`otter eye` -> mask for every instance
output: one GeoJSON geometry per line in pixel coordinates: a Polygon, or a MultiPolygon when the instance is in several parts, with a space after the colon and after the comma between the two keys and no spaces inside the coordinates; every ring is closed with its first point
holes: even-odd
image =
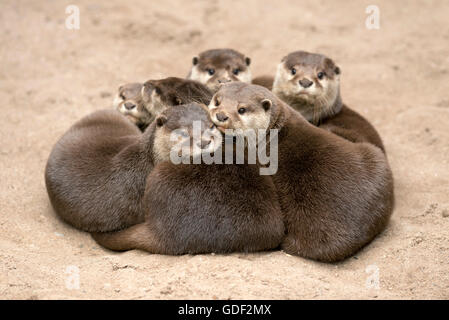
{"type": "Polygon", "coordinates": [[[210,73],[208,74],[212,76],[213,74],[214,76],[215,70],[213,69],[208,69],[207,72],[210,73]]]}
{"type": "Polygon", "coordinates": [[[296,69],[294,68],[291,69],[291,74],[294,75],[296,74],[296,69]]]}
{"type": "Polygon", "coordinates": [[[236,68],[238,69],[234,69],[233,72],[234,75],[238,75],[240,71],[240,69],[236,68]]]}
{"type": "Polygon", "coordinates": [[[163,116],[159,116],[156,120],[156,123],[158,127],[160,127],[164,125],[167,121],[167,118],[166,117],[162,115],[163,116]]]}
{"type": "Polygon", "coordinates": [[[215,105],[217,108],[220,104],[220,103],[217,97],[215,100],[215,105]]]}
{"type": "Polygon", "coordinates": [[[322,80],[324,78],[325,74],[324,72],[319,72],[317,75],[318,79],[322,80]]]}
{"type": "Polygon", "coordinates": [[[243,114],[247,111],[246,110],[245,108],[242,108],[238,109],[238,111],[239,114],[243,114]]]}

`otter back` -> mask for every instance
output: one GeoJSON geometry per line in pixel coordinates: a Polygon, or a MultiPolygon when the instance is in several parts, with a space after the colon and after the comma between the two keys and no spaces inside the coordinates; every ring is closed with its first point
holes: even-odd
{"type": "Polygon", "coordinates": [[[353,254],[368,243],[386,227],[394,206],[393,177],[385,155],[379,148],[368,143],[353,143],[343,138],[312,125],[299,113],[287,105],[264,87],[239,83],[233,83],[221,87],[212,100],[209,111],[217,126],[230,129],[239,128],[243,130],[258,128],[263,124],[265,130],[278,129],[278,169],[273,178],[286,224],[287,234],[282,246],[286,252],[321,261],[332,262],[341,260],[353,254]],[[244,113],[240,110],[244,105],[244,113]]]}
{"type": "MultiPolygon", "coordinates": [[[[185,127],[187,134],[192,132],[190,127],[196,121],[200,121],[204,132],[215,132],[220,136],[204,143],[203,150],[212,150],[221,154],[222,140],[218,129],[214,126],[205,109],[194,103],[168,109],[156,120],[158,128],[155,134],[154,153],[159,155],[156,159],[161,159],[148,177],[143,204],[146,214],[145,222],[118,232],[93,234],[94,239],[103,246],[115,250],[143,249],[153,253],[175,254],[266,250],[276,248],[281,242],[284,236],[284,225],[275,187],[271,178],[267,176],[260,176],[258,165],[183,164],[175,165],[169,161],[170,148],[165,148],[174,139],[167,139],[181,127],[185,127]],[[208,147],[214,143],[213,150],[208,147]]],[[[186,141],[190,141],[191,136],[186,135],[186,141]]]]}
{"type": "Polygon", "coordinates": [[[151,168],[151,162],[146,160],[142,155],[140,140],[142,136],[138,128],[130,122],[117,111],[109,110],[102,110],[94,113],[84,118],[71,127],[55,145],[48,160],[45,172],[46,185],[49,197],[55,212],[65,221],[77,228],[86,231],[108,231],[115,230],[143,221],[143,215],[140,205],[145,186],[145,179],[151,168]]]}

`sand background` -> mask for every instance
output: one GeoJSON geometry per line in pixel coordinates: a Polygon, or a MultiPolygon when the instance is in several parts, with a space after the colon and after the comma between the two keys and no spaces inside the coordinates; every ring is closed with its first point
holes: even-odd
{"type": "Polygon", "coordinates": [[[88,1],[23,1],[1,0],[0,5],[0,220],[0,298],[41,299],[131,298],[158,299],[190,298],[211,299],[275,299],[330,298],[361,299],[449,298],[449,45],[449,1],[375,1],[380,9],[380,30],[368,30],[365,25],[367,1],[144,1],[127,2],[114,0],[93,4],[88,1]],[[119,84],[168,76],[186,76],[192,57],[204,49],[232,46],[251,57],[253,76],[274,73],[278,61],[289,52],[302,49],[324,53],[334,58],[342,70],[342,95],[344,102],[371,121],[383,137],[395,178],[397,204],[389,228],[371,244],[355,256],[340,264],[325,264],[287,255],[280,251],[253,254],[164,256],[135,251],[116,253],[102,249],[88,235],[61,222],[55,215],[49,203],[44,184],[44,167],[53,144],[75,121],[97,109],[111,107],[112,97],[119,84]],[[68,4],[78,4],[81,14],[81,30],[65,29],[65,9],[68,4]],[[71,289],[67,284],[73,266],[79,270],[80,289],[71,289]],[[380,281],[378,290],[365,285],[377,269],[380,281]]]}

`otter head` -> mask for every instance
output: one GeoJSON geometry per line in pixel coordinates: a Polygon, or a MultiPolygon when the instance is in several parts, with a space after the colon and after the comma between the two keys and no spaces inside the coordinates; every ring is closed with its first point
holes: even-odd
{"type": "Polygon", "coordinates": [[[232,81],[241,81],[247,83],[251,83],[251,72],[249,66],[251,62],[251,59],[236,51],[231,49],[213,49],[201,53],[192,60],[193,65],[188,78],[198,81],[206,85],[213,92],[217,91],[220,85],[232,81]]]}
{"type": "Polygon", "coordinates": [[[209,113],[212,120],[223,133],[226,129],[239,130],[267,130],[271,128],[278,108],[278,101],[274,95],[266,88],[256,85],[252,85],[239,82],[222,85],[213,97],[209,105],[209,113]]]}
{"type": "Polygon", "coordinates": [[[167,87],[163,81],[164,80],[149,80],[144,83],[141,93],[144,102],[148,111],[156,117],[168,107],[182,104],[182,101],[176,99],[176,97],[169,97],[167,90],[167,87]]]}
{"type": "Polygon", "coordinates": [[[206,106],[195,103],[168,108],[157,116],[153,124],[153,153],[155,163],[171,161],[171,152],[176,152],[178,156],[193,158],[197,157],[204,153],[212,153],[220,147],[222,142],[222,136],[214,124],[209,117],[206,106]]]}
{"type": "Polygon", "coordinates": [[[208,104],[212,96],[212,94],[207,87],[197,81],[189,80],[173,77],[168,77],[168,78],[157,80],[149,80],[143,84],[142,93],[143,100],[148,111],[155,116],[159,115],[163,111],[168,107],[195,102],[201,104],[208,104]]]}
{"type": "Polygon", "coordinates": [[[116,109],[124,115],[135,124],[139,126],[145,126],[151,122],[151,115],[145,107],[145,104],[141,96],[142,84],[138,83],[129,83],[119,87],[118,93],[114,99],[113,104],[114,108],[116,109]]]}
{"type": "Polygon", "coordinates": [[[296,51],[284,57],[278,67],[273,86],[273,92],[286,102],[303,114],[307,120],[312,121],[317,117],[321,118],[326,113],[338,112],[340,110],[330,110],[334,108],[341,108],[341,105],[336,106],[336,104],[341,104],[340,97],[340,68],[329,58],[323,55],[300,51],[296,51]]]}

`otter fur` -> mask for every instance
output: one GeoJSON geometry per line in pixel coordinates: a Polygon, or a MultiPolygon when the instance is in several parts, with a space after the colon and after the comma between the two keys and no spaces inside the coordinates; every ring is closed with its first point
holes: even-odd
{"type": "Polygon", "coordinates": [[[51,203],[57,215],[71,225],[81,230],[91,232],[100,232],[118,230],[143,221],[144,216],[141,206],[141,201],[144,195],[146,178],[152,169],[154,156],[152,152],[153,137],[151,127],[142,135],[141,131],[117,111],[113,110],[100,110],[79,120],[61,137],[52,150],[45,169],[45,176],[46,186],[51,203]]]}
{"type": "Polygon", "coordinates": [[[362,116],[342,103],[340,89],[340,83],[341,69],[332,60],[324,55],[302,51],[295,51],[284,57],[278,66],[272,90],[277,96],[304,116],[311,123],[353,142],[369,142],[385,151],[383,143],[376,129],[362,116]]]}
{"type": "Polygon", "coordinates": [[[212,92],[205,86],[197,81],[173,77],[163,78],[165,79],[153,80],[147,80],[144,84],[136,83],[130,83],[120,86],[118,94],[114,99],[113,106],[135,124],[143,131],[147,128],[150,123],[164,110],[169,107],[194,102],[207,105],[212,97],[212,92]]]}
{"type": "Polygon", "coordinates": [[[168,149],[160,147],[173,140],[169,138],[176,129],[185,128],[188,133],[192,132],[193,121],[200,121],[203,133],[210,131],[215,137],[211,150],[209,140],[199,144],[206,147],[208,151],[220,152],[222,136],[210,120],[205,109],[194,103],[188,105],[170,108],[164,111],[156,120],[159,124],[155,134],[155,141],[162,141],[153,145],[155,154],[159,154],[157,165],[148,177],[143,204],[146,213],[145,222],[117,232],[103,233],[92,233],[93,237],[98,243],[107,248],[120,251],[134,249],[145,250],[152,253],[167,254],[223,253],[236,251],[247,252],[273,249],[279,246],[285,234],[283,219],[273,182],[270,177],[259,175],[258,165],[210,164],[175,164],[170,161],[168,149]]]}
{"type": "Polygon", "coordinates": [[[278,159],[279,167],[273,179],[284,216],[287,234],[281,246],[285,252],[316,260],[327,262],[336,262],[351,256],[375,238],[386,227],[394,207],[393,177],[385,155],[378,147],[366,142],[353,143],[309,123],[303,116],[264,87],[236,82],[223,85],[213,97],[210,106],[210,114],[215,124],[225,128],[256,129],[278,129],[278,159]]]}
{"type": "Polygon", "coordinates": [[[251,83],[251,71],[250,69],[251,59],[238,51],[231,49],[212,49],[200,53],[198,56],[193,57],[192,62],[192,66],[187,78],[198,81],[206,85],[211,91],[215,92],[221,84],[233,81],[241,81],[247,83],[251,83]]]}

